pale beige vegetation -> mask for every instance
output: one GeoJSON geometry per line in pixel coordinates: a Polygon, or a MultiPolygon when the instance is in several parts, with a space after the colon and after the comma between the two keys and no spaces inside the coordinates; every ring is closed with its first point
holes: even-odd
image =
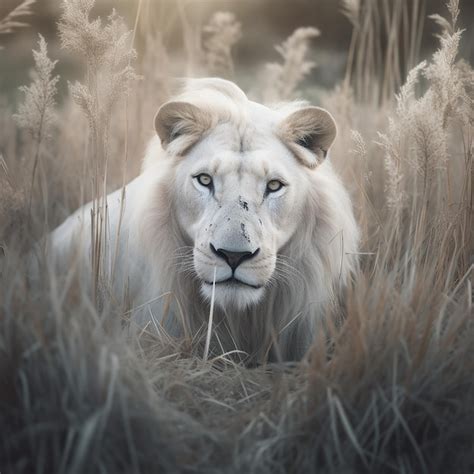
{"type": "Polygon", "coordinates": [[[28,23],[25,21],[25,17],[32,15],[32,6],[37,0],[25,0],[14,8],[4,17],[0,19],[0,35],[5,34],[11,33],[20,28],[28,27],[28,23]]]}
{"type": "MultiPolygon", "coordinates": [[[[322,96],[322,103],[335,117],[340,131],[331,157],[351,192],[362,233],[361,270],[345,293],[343,314],[330,314],[303,362],[246,369],[224,354],[204,361],[207,326],[199,333],[176,341],[157,326],[138,331],[129,322],[130,309],[110,300],[105,283],[113,277],[113,269],[104,268],[106,220],[105,196],[137,174],[146,141],[151,137],[153,114],[174,87],[167,73],[170,59],[157,32],[148,33],[143,57],[137,57],[132,44],[143,19],[138,15],[132,32],[115,11],[106,19],[93,19],[94,0],[65,0],[58,29],[63,48],[83,62],[83,77],[68,86],[68,92],[58,106],[56,61],[50,58],[43,37],[34,53],[35,70],[31,84],[21,89],[22,101],[15,112],[0,102],[0,243],[2,249],[0,303],[0,471],[7,472],[182,472],[465,473],[474,470],[474,323],[472,315],[473,229],[473,192],[472,187],[474,71],[457,54],[464,33],[458,29],[459,7],[457,0],[450,0],[446,11],[433,18],[440,27],[438,51],[421,62],[419,47],[425,10],[425,1],[378,2],[373,0],[343,1],[343,10],[354,26],[345,76],[338,87],[322,96]],[[22,256],[37,240],[83,202],[93,198],[93,292],[81,287],[72,271],[61,279],[45,265],[40,282],[29,285],[22,267],[22,256]],[[120,331],[113,321],[123,322],[120,331]]],[[[186,16],[185,3],[179,2],[188,55],[187,71],[218,72],[238,78],[239,65],[233,62],[232,49],[245,29],[232,14],[218,13],[202,28],[186,16]]],[[[253,93],[276,101],[302,97],[301,82],[314,66],[306,56],[307,49],[317,47],[316,28],[299,29],[277,48],[282,61],[262,67],[262,78],[253,93]]],[[[32,2],[27,0],[0,23],[0,33],[21,26],[32,2]]]]}

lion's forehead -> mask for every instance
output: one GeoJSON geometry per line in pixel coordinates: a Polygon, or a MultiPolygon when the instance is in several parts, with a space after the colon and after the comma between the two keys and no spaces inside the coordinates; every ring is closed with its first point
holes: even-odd
{"type": "Polygon", "coordinates": [[[238,180],[251,181],[257,179],[264,179],[268,174],[270,167],[270,162],[268,154],[264,151],[256,150],[247,152],[238,152],[228,151],[216,154],[208,162],[210,172],[215,176],[229,181],[238,180]]]}
{"type": "Polygon", "coordinates": [[[201,142],[202,145],[210,144],[234,151],[245,152],[260,148],[267,146],[269,142],[280,142],[277,133],[276,120],[271,113],[262,112],[258,110],[235,116],[221,117],[217,124],[207,135],[201,142]]]}
{"type": "Polygon", "coordinates": [[[240,128],[234,123],[221,123],[210,134],[193,148],[188,156],[198,166],[207,166],[213,174],[236,172],[241,174],[250,173],[261,177],[265,177],[276,168],[293,167],[295,159],[291,153],[270,128],[265,130],[253,124],[240,128]]]}

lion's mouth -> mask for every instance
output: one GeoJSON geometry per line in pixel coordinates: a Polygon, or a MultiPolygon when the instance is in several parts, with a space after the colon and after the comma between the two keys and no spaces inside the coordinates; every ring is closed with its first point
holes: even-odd
{"type": "MultiPolygon", "coordinates": [[[[226,284],[230,286],[244,286],[249,287],[255,289],[259,289],[263,287],[260,285],[253,285],[249,283],[247,283],[232,276],[232,277],[229,278],[225,280],[217,281],[215,283],[216,286],[226,284]]],[[[204,283],[211,286],[213,285],[213,283],[208,281],[204,280],[204,283]]]]}

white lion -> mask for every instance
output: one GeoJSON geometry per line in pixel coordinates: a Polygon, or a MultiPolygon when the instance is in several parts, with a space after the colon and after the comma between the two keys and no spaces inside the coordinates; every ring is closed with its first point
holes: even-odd
{"type": "MultiPolygon", "coordinates": [[[[108,211],[106,267],[113,268],[114,292],[132,302],[136,320],[159,322],[174,334],[194,334],[208,323],[214,281],[213,343],[221,351],[241,351],[254,361],[301,358],[313,340],[316,322],[325,315],[356,268],[359,234],[349,197],[327,158],[328,151],[336,136],[336,123],[327,111],[301,102],[281,104],[272,108],[253,102],[233,83],[219,79],[195,79],[188,82],[182,94],[161,106],[155,120],[156,137],[150,143],[141,174],[126,186],[124,203],[121,189],[107,196],[108,211]],[[175,302],[169,315],[162,295],[171,292],[175,302]]],[[[80,241],[80,258],[87,262],[91,253],[90,203],[71,216],[51,234],[50,251],[63,266],[68,266],[71,258],[78,255],[76,241],[80,241]]]]}

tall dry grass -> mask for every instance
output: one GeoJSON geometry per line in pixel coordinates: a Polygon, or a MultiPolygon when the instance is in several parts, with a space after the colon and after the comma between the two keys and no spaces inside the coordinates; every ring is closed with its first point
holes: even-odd
{"type": "MultiPolygon", "coordinates": [[[[351,191],[362,232],[361,269],[343,300],[344,314],[328,315],[307,357],[301,363],[245,368],[224,355],[202,360],[206,331],[177,340],[152,325],[138,331],[128,319],[130,302],[116,302],[107,290],[114,268],[104,268],[107,225],[106,192],[120,187],[136,174],[155,108],[167,98],[171,85],[168,75],[170,60],[159,34],[149,31],[143,56],[135,59],[132,41],[143,20],[139,6],[135,28],[130,32],[116,13],[103,21],[93,18],[94,0],[65,1],[59,28],[63,48],[83,62],[84,77],[72,85],[60,106],[56,105],[54,65],[43,39],[35,53],[36,73],[17,112],[18,131],[12,111],[0,100],[0,214],[2,250],[0,304],[0,471],[5,472],[287,472],[462,473],[474,470],[474,326],[472,316],[473,229],[472,220],[472,178],[474,74],[470,65],[456,57],[462,32],[457,29],[458,1],[450,0],[446,13],[433,18],[441,26],[439,50],[430,58],[417,62],[425,2],[343,2],[355,28],[342,85],[324,95],[323,104],[336,116],[340,133],[331,158],[351,191]],[[46,265],[34,286],[26,279],[21,253],[85,200],[94,199],[93,291],[85,288],[73,270],[61,277],[46,265]]],[[[217,66],[238,77],[239,68],[230,55],[242,27],[231,15],[210,18],[204,31],[188,17],[185,3],[179,4],[188,54],[200,50],[188,67],[195,71],[217,66]]],[[[305,56],[315,29],[298,30],[278,48],[283,61],[265,69],[273,89],[260,86],[259,95],[279,99],[298,98],[302,80],[313,66],[305,56]]]]}
{"type": "Polygon", "coordinates": [[[352,84],[358,98],[364,101],[374,100],[379,101],[389,101],[395,91],[401,86],[408,71],[416,65],[419,57],[426,9],[426,0],[403,0],[395,2],[368,0],[342,0],[342,11],[351,23],[353,28],[346,69],[345,84],[352,84]]]}

